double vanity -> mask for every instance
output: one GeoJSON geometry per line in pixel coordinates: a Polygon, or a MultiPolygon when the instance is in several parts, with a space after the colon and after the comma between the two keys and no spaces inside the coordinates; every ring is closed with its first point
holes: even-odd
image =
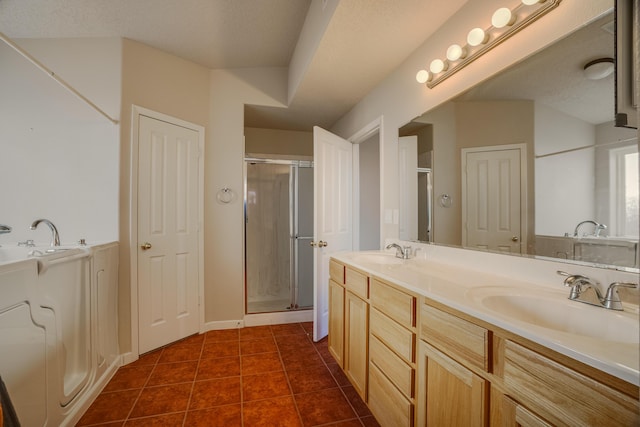
{"type": "Polygon", "coordinates": [[[623,311],[602,308],[568,299],[571,289],[563,285],[564,278],[556,274],[557,269],[588,276],[605,291],[609,282],[637,282],[637,274],[524,258],[516,258],[432,245],[411,244],[420,248],[411,259],[398,258],[394,251],[335,253],[330,262],[329,305],[329,350],[382,426],[445,425],[610,425],[631,426],[640,423],[639,389],[640,331],[636,289],[621,290],[623,311]]]}

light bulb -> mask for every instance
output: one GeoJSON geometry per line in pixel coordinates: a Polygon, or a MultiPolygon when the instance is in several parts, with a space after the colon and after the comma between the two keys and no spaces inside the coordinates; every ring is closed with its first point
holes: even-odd
{"type": "Polygon", "coordinates": [[[425,83],[430,80],[430,75],[428,71],[423,69],[423,70],[418,71],[417,75],[416,73],[416,78],[417,82],[422,84],[425,83]]]}
{"type": "Polygon", "coordinates": [[[504,7],[499,9],[493,14],[492,19],[492,25],[496,28],[501,28],[512,25],[515,21],[515,15],[513,15],[510,9],[504,7]]]}
{"type": "Polygon", "coordinates": [[[445,62],[439,59],[434,59],[430,64],[430,71],[435,74],[437,74],[447,69],[447,66],[445,62]]]}
{"type": "Polygon", "coordinates": [[[467,41],[470,46],[477,46],[486,43],[488,40],[488,35],[480,28],[474,28],[469,32],[467,37],[467,41]]]}
{"type": "Polygon", "coordinates": [[[457,44],[453,44],[447,49],[446,56],[449,61],[456,61],[466,56],[466,50],[459,45],[457,44]]]}

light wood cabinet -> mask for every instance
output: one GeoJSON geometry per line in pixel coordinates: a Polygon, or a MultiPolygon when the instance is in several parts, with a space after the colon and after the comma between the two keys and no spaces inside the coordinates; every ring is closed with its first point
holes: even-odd
{"type": "Polygon", "coordinates": [[[414,404],[402,394],[379,368],[374,364],[370,364],[369,407],[379,424],[383,427],[406,426],[414,426],[414,404]]]}
{"type": "Polygon", "coordinates": [[[330,260],[329,302],[328,335],[328,349],[341,368],[344,368],[344,332],[345,286],[345,266],[339,263],[334,260],[330,260]]]}
{"type": "Polygon", "coordinates": [[[350,380],[355,389],[365,402],[367,401],[368,359],[368,340],[369,318],[369,304],[358,296],[347,290],[345,301],[345,347],[344,369],[345,373],[350,380]]]}
{"type": "Polygon", "coordinates": [[[631,426],[640,424],[638,395],[634,398],[622,393],[547,357],[507,339],[504,346],[504,385],[507,395],[528,408],[538,416],[547,420],[553,425],[631,426]]]}
{"type": "Polygon", "coordinates": [[[421,341],[419,345],[418,380],[419,386],[417,408],[418,408],[417,419],[418,426],[475,426],[482,427],[488,425],[488,381],[468,369],[431,345],[421,341]]]}
{"type": "Polygon", "coordinates": [[[456,359],[465,361],[485,371],[489,371],[490,332],[485,328],[429,305],[423,304],[421,311],[421,339],[429,342],[442,349],[456,359]]]}
{"type": "Polygon", "coordinates": [[[371,283],[370,337],[369,341],[370,349],[369,365],[370,369],[369,407],[382,426],[414,426],[415,398],[416,324],[416,296],[372,277],[371,283]]]}
{"type": "Polygon", "coordinates": [[[345,297],[345,287],[331,279],[329,285],[329,301],[328,350],[342,369],[344,366],[344,319],[345,297]]]}
{"type": "Polygon", "coordinates": [[[360,270],[336,263],[331,266],[329,344],[331,352],[341,365],[354,387],[363,398],[381,426],[510,426],[536,427],[569,425],[582,426],[640,426],[639,388],[529,340],[428,298],[416,295],[400,286],[369,275],[360,270]]]}
{"type": "Polygon", "coordinates": [[[503,395],[501,405],[501,413],[502,427],[551,427],[553,426],[531,412],[524,407],[508,397],[503,395]]]}

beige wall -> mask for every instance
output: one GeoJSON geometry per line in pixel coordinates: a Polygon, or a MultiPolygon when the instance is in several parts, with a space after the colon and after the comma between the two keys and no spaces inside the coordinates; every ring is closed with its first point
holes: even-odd
{"type": "Polygon", "coordinates": [[[247,127],[244,129],[245,141],[245,153],[250,154],[258,154],[294,156],[313,156],[313,133],[311,132],[255,128],[247,127]]]}
{"type": "Polygon", "coordinates": [[[209,144],[205,153],[205,318],[208,328],[225,328],[240,325],[244,316],[243,221],[243,206],[242,202],[244,149],[244,104],[283,107],[286,101],[286,69],[273,68],[268,69],[214,70],[210,72],[209,91],[210,95],[209,144]],[[229,204],[217,203],[216,192],[225,187],[231,189],[237,197],[229,204]]]}
{"type": "Polygon", "coordinates": [[[120,228],[119,319],[120,347],[122,354],[131,350],[131,247],[136,247],[131,225],[136,219],[130,217],[132,205],[131,185],[132,181],[131,171],[132,163],[137,161],[136,152],[132,153],[131,140],[131,123],[132,105],[136,105],[193,123],[204,126],[206,139],[205,152],[209,149],[210,142],[208,121],[209,117],[209,70],[203,67],[125,38],[122,42],[122,80],[120,178],[120,228]]]}

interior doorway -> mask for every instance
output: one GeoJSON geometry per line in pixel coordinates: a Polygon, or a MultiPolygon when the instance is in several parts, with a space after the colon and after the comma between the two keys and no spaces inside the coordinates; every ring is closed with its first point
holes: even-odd
{"type": "Polygon", "coordinates": [[[247,314],[313,309],[313,249],[310,245],[313,235],[313,161],[246,158],[245,163],[245,283],[246,293],[245,310],[247,314]]]}

